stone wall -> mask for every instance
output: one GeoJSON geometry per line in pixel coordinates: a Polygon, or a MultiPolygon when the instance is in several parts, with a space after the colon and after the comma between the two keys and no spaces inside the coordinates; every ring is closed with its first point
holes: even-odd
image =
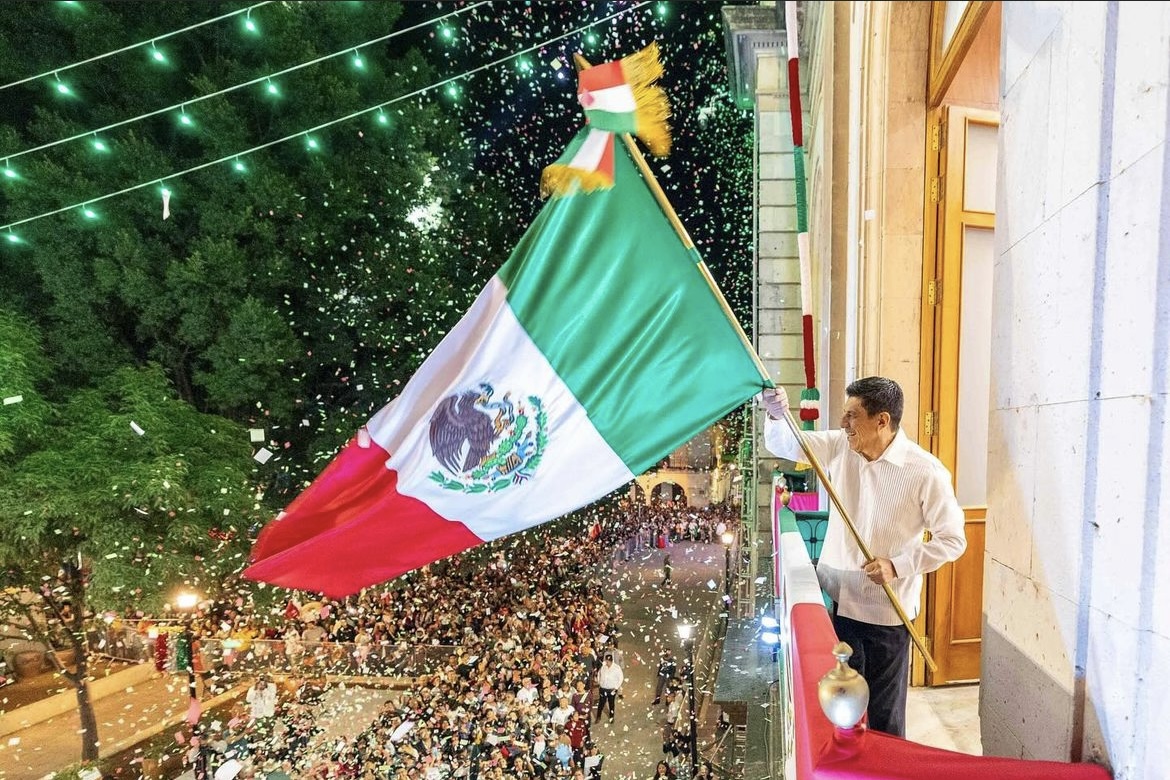
{"type": "Polygon", "coordinates": [[[1001,69],[1002,111],[996,253],[981,722],[985,753],[1065,760],[1095,759],[1109,762],[1119,780],[1166,776],[1159,734],[1170,713],[1164,677],[1170,658],[1170,436],[1166,418],[1170,353],[1170,159],[1166,145],[1170,64],[1170,7],[1160,3],[1004,2],[1001,69]]]}

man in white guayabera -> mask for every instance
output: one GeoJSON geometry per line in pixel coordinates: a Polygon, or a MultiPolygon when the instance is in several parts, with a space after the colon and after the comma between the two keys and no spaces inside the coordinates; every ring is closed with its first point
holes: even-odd
{"type": "MultiPolygon", "coordinates": [[[[833,601],[833,624],[839,638],[854,649],[850,663],[866,680],[870,689],[869,728],[904,737],[910,642],[909,633],[881,586],[888,582],[911,619],[917,614],[923,576],[960,557],[966,548],[963,514],[955,495],[950,474],[940,461],[908,438],[900,428],[904,396],[897,382],[883,377],[868,377],[849,384],[840,430],[803,432],[809,448],[825,468],[845,508],[875,558],[868,564],[834,506],[830,508],[830,518],[817,569],[819,583],[833,601]]],[[[766,390],[760,396],[769,418],[765,425],[765,445],[775,456],[799,461],[806,459],[789,426],[783,421],[788,409],[787,393],[780,387],[766,390]]]]}

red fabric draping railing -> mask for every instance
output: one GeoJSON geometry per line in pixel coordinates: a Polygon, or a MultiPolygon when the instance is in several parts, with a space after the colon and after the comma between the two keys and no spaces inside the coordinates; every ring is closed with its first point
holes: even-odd
{"type": "Polygon", "coordinates": [[[797,780],[933,780],[938,777],[952,780],[1109,780],[1109,772],[1097,765],[1024,760],[996,757],[972,756],[927,746],[863,728],[846,731],[836,729],[825,716],[819,705],[817,688],[819,680],[836,664],[831,652],[837,640],[827,612],[822,605],[802,603],[791,606],[790,616],[797,780]]]}

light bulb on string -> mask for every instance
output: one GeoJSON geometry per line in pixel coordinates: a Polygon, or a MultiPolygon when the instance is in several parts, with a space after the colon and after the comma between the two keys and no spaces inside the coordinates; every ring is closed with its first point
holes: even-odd
{"type": "Polygon", "coordinates": [[[388,115],[381,109],[379,109],[375,116],[377,123],[383,126],[388,126],[390,123],[390,119],[388,115]]]}
{"type": "Polygon", "coordinates": [[[95,135],[91,143],[92,148],[96,151],[102,153],[107,153],[109,149],[108,145],[99,137],[95,135]]]}
{"type": "Polygon", "coordinates": [[[167,59],[164,53],[156,47],[156,46],[152,41],[150,51],[151,59],[155,62],[161,64],[166,64],[167,59]]]}
{"type": "Polygon", "coordinates": [[[455,30],[449,26],[445,25],[440,28],[440,36],[444,41],[449,42],[453,41],[455,37],[455,30]]]}
{"type": "Polygon", "coordinates": [[[178,122],[185,127],[194,127],[194,121],[186,111],[185,106],[181,108],[178,122]]]}
{"type": "Polygon", "coordinates": [[[668,11],[668,6],[666,2],[661,2],[656,3],[655,9],[655,13],[661,18],[666,18],[668,11]]]}
{"type": "Polygon", "coordinates": [[[447,85],[446,90],[445,90],[448,97],[454,100],[458,100],[460,93],[459,89],[456,84],[452,83],[447,85]]]}
{"type": "Polygon", "coordinates": [[[22,243],[22,239],[10,229],[5,235],[6,241],[11,244],[18,244],[22,243]]]}
{"type": "Polygon", "coordinates": [[[590,31],[586,36],[585,40],[587,45],[592,46],[597,44],[598,38],[596,34],[590,31]]]}
{"type": "Polygon", "coordinates": [[[271,79],[267,79],[265,89],[268,95],[276,97],[280,95],[280,91],[277,85],[271,79]]]}
{"type": "Polygon", "coordinates": [[[16,170],[11,167],[7,159],[4,162],[3,177],[9,180],[19,180],[20,177],[16,170]]]}
{"type": "Polygon", "coordinates": [[[365,70],[365,61],[358,50],[354,50],[353,56],[351,61],[354,68],[358,70],[365,70]]]}
{"type": "Polygon", "coordinates": [[[313,136],[305,135],[306,140],[305,143],[307,149],[311,151],[315,151],[319,150],[319,143],[313,136]]]}
{"type": "Polygon", "coordinates": [[[234,161],[232,166],[234,171],[238,173],[243,173],[247,171],[247,167],[240,159],[236,158],[234,161]]]}
{"type": "Polygon", "coordinates": [[[65,82],[61,81],[58,74],[54,72],[54,89],[59,95],[66,96],[72,96],[73,94],[72,90],[65,82]]]}
{"type": "Polygon", "coordinates": [[[82,209],[82,215],[88,220],[96,220],[99,216],[97,212],[88,205],[84,205],[82,209]]]}
{"type": "Polygon", "coordinates": [[[244,27],[246,31],[252,34],[258,34],[259,30],[255,21],[250,18],[251,9],[248,9],[243,22],[244,27]]]}

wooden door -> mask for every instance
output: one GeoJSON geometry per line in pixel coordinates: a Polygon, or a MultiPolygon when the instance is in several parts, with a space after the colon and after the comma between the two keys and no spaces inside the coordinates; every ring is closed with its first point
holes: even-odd
{"type": "Polygon", "coordinates": [[[966,521],[967,551],[961,559],[945,566],[927,579],[925,621],[938,671],[925,676],[928,685],[977,680],[980,675],[982,601],[987,481],[987,438],[990,401],[991,286],[994,257],[995,203],[998,113],[953,105],[932,111],[931,146],[937,146],[938,156],[928,167],[931,179],[928,191],[933,207],[934,264],[928,263],[924,281],[923,376],[925,410],[920,440],[950,469],[966,521]]]}

